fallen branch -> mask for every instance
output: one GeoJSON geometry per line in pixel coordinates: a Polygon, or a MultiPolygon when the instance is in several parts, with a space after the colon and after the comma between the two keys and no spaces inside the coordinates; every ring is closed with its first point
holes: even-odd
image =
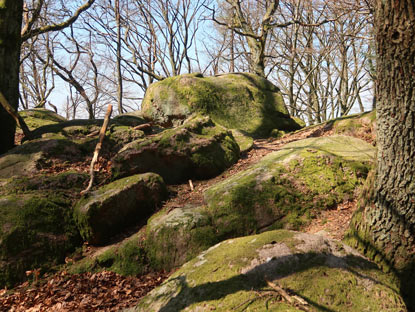
{"type": "Polygon", "coordinates": [[[193,192],[194,190],[194,186],[192,182],[192,180],[187,181],[189,182],[189,186],[191,191],[193,192]]]}
{"type": "Polygon", "coordinates": [[[283,288],[268,280],[266,280],[267,285],[277,292],[289,303],[293,305],[296,305],[304,311],[309,311],[308,307],[308,302],[306,301],[302,298],[298,296],[294,295],[289,295],[283,288]]]}
{"type": "Polygon", "coordinates": [[[22,129],[25,138],[30,139],[33,137],[31,132],[21,116],[18,113],[10,104],[1,91],[0,92],[0,102],[2,106],[6,111],[6,112],[10,114],[16,122],[18,126],[22,129]]]}
{"type": "Polygon", "coordinates": [[[132,129],[137,130],[141,130],[145,132],[150,132],[152,128],[152,125],[149,123],[144,123],[146,124],[142,124],[137,126],[132,129]]]}
{"type": "Polygon", "coordinates": [[[94,166],[98,159],[99,155],[105,135],[109,122],[112,111],[112,104],[109,104],[104,120],[104,121],[99,134],[99,140],[96,146],[90,167],[90,179],[89,184],[87,188],[81,192],[81,196],[89,192],[93,184],[93,183],[95,176],[94,166]]]}

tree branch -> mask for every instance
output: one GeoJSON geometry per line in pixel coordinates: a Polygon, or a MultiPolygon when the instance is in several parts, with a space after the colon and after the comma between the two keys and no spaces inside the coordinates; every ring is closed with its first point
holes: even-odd
{"type": "Polygon", "coordinates": [[[90,8],[95,1],[96,0],[86,0],[88,1],[81,6],[80,6],[76,12],[70,18],[63,22],[59,24],[48,25],[37,28],[32,30],[28,28],[23,32],[21,37],[23,42],[32,37],[37,35],[51,31],[56,31],[61,30],[69,26],[75,22],[77,20],[81,13],[90,8]]]}

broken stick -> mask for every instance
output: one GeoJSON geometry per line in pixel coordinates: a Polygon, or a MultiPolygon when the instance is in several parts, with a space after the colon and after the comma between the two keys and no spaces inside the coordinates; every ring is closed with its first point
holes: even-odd
{"type": "Polygon", "coordinates": [[[300,308],[304,311],[309,311],[308,304],[308,302],[302,298],[296,295],[290,295],[281,287],[270,281],[266,279],[265,278],[266,283],[274,290],[280,294],[287,302],[293,305],[299,305],[299,309],[300,308]]]}
{"type": "Polygon", "coordinates": [[[192,182],[192,180],[187,181],[189,182],[189,186],[191,191],[193,192],[194,190],[194,186],[192,182]]]}
{"type": "Polygon", "coordinates": [[[32,134],[28,127],[21,116],[18,113],[10,104],[1,91],[0,92],[0,103],[7,113],[11,115],[16,122],[18,126],[22,129],[24,135],[27,139],[31,139],[32,138],[32,134]]]}
{"type": "Polygon", "coordinates": [[[104,120],[103,124],[99,133],[99,139],[94,152],[90,167],[90,179],[89,184],[87,188],[81,192],[81,196],[89,192],[93,184],[93,183],[95,176],[94,166],[98,159],[99,155],[105,135],[109,122],[111,114],[112,114],[112,104],[109,104],[104,120]]]}

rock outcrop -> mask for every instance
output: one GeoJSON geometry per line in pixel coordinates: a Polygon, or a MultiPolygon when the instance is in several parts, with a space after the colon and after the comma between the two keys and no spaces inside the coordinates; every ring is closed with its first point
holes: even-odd
{"type": "Polygon", "coordinates": [[[384,273],[354,250],[340,242],[317,235],[281,230],[224,241],[203,252],[186,264],[161,285],[146,296],[137,307],[124,311],[161,311],[232,311],[249,307],[249,310],[296,311],[307,309],[313,311],[406,311],[405,305],[398,293],[398,285],[394,283],[392,277],[384,273]],[[291,305],[287,299],[281,300],[282,294],[292,299],[291,305]]]}
{"type": "Polygon", "coordinates": [[[229,74],[212,77],[204,77],[200,74],[189,74],[169,78],[151,85],[148,89],[142,104],[142,111],[144,116],[166,125],[172,125],[195,112],[209,115],[213,121],[230,129],[237,129],[252,136],[268,136],[272,128],[287,131],[296,130],[302,128],[297,122],[290,118],[279,89],[269,81],[257,75],[244,73],[229,74]]]}
{"type": "Polygon", "coordinates": [[[363,184],[370,168],[375,154],[375,148],[362,140],[344,136],[332,136],[334,137],[312,138],[287,144],[279,151],[269,154],[252,167],[236,174],[208,188],[204,193],[206,205],[200,206],[189,205],[170,211],[162,210],[149,220],[147,228],[147,251],[153,266],[159,269],[170,269],[180,265],[201,251],[225,239],[246,235],[262,231],[282,228],[289,229],[300,229],[307,224],[322,210],[333,208],[338,204],[354,198],[356,189],[363,184]]]}
{"type": "Polygon", "coordinates": [[[137,140],[125,146],[120,151],[112,160],[112,170],[114,178],[123,177],[137,173],[152,172],[160,174],[167,183],[172,184],[183,182],[193,178],[202,179],[214,177],[237,161],[239,157],[239,148],[230,131],[213,123],[209,117],[195,115],[186,120],[181,126],[166,130],[156,135],[137,140]]]}

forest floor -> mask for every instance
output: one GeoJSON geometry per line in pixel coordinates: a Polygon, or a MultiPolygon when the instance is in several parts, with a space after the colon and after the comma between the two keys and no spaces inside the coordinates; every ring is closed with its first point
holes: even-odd
{"type": "MultiPolygon", "coordinates": [[[[32,279],[32,283],[26,282],[11,290],[0,289],[0,311],[26,312],[47,311],[118,311],[124,308],[135,306],[142,297],[165,280],[173,272],[159,272],[137,277],[125,277],[112,272],[105,271],[97,273],[87,273],[72,275],[64,271],[51,275],[38,276],[38,272],[34,271],[26,272],[32,279]]],[[[171,210],[189,203],[196,204],[203,203],[203,192],[212,185],[237,173],[248,168],[269,153],[281,149],[285,144],[305,138],[327,136],[332,134],[332,129],[325,124],[307,128],[285,136],[279,139],[256,140],[252,149],[242,156],[237,163],[219,176],[209,180],[201,181],[196,181],[186,184],[171,186],[172,191],[177,195],[167,200],[164,207],[171,210]]],[[[317,233],[332,238],[342,240],[351,218],[356,208],[356,201],[350,201],[341,204],[330,210],[322,211],[303,231],[311,233],[317,233]]],[[[75,164],[79,169],[88,173],[89,163],[75,164]]],[[[56,171],[65,170],[57,164],[56,171]]],[[[101,166],[107,167],[105,158],[101,166]]]]}

